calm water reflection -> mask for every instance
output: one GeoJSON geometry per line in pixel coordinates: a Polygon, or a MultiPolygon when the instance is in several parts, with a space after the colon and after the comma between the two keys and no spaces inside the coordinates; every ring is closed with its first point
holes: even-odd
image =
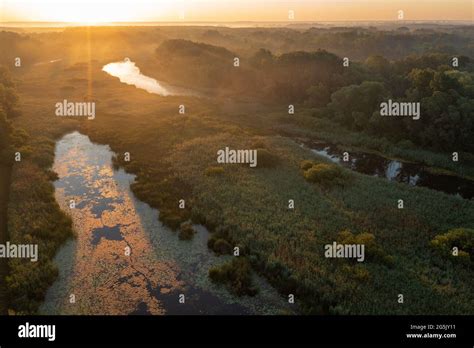
{"type": "Polygon", "coordinates": [[[349,161],[343,161],[343,151],[333,144],[310,141],[306,141],[303,145],[309,148],[315,153],[329,159],[333,162],[344,166],[352,170],[366,174],[385,178],[391,181],[395,181],[405,183],[414,186],[421,186],[459,196],[468,199],[474,198],[474,183],[470,180],[455,176],[440,174],[434,174],[422,165],[392,160],[374,154],[351,152],[349,161]]]}
{"type": "Polygon", "coordinates": [[[202,226],[195,226],[198,231],[192,241],[180,241],[177,234],[164,227],[158,220],[158,211],[136,199],[129,188],[135,177],[121,170],[115,171],[112,166],[112,153],[108,146],[91,143],[87,136],[74,132],[63,137],[57,144],[53,169],[59,174],[59,180],[55,182],[56,198],[62,209],[72,217],[77,238],[66,243],[57,254],[55,261],[59,268],[59,278],[49,290],[40,312],[46,314],[274,314],[286,309],[285,301],[264,280],[256,278],[262,292],[254,298],[233,296],[225,289],[210,282],[207,276],[208,268],[226,261],[229,257],[217,257],[207,250],[208,231],[202,226]],[[180,294],[185,294],[185,304],[180,304],[178,300],[180,294]],[[69,207],[73,200],[75,204],[74,210],[69,207]]]}
{"type": "Polygon", "coordinates": [[[109,63],[102,68],[102,70],[115,77],[119,78],[120,82],[130,85],[134,85],[138,88],[143,89],[151,93],[163,96],[177,95],[200,96],[197,92],[189,90],[189,89],[172,86],[163,82],[160,82],[153,78],[142,74],[136,64],[126,57],[123,61],[109,63]]]}

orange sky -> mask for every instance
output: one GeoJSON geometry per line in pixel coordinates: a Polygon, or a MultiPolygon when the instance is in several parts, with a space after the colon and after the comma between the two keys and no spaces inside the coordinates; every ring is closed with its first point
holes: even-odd
{"type": "Polygon", "coordinates": [[[0,0],[0,20],[5,22],[12,21],[60,21],[86,23],[99,23],[119,21],[213,21],[287,21],[290,10],[294,11],[294,21],[351,21],[374,20],[395,20],[399,10],[404,10],[405,20],[474,20],[474,0],[295,0],[291,1],[273,0],[0,0]]]}

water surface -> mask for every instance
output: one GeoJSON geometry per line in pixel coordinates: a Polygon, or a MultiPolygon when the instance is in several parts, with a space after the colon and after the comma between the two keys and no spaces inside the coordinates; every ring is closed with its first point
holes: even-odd
{"type": "Polygon", "coordinates": [[[459,196],[463,198],[470,199],[474,197],[474,182],[460,177],[442,174],[435,174],[431,172],[423,165],[388,159],[378,155],[359,152],[351,152],[349,161],[343,161],[343,152],[334,144],[312,141],[305,141],[304,146],[308,147],[313,152],[343,166],[355,171],[369,175],[385,178],[388,180],[400,182],[408,184],[412,186],[421,186],[459,196]]]}
{"type": "Polygon", "coordinates": [[[102,68],[102,70],[114,77],[118,77],[121,82],[129,85],[133,85],[148,92],[162,96],[179,95],[191,95],[198,96],[197,93],[188,89],[172,86],[163,82],[160,82],[155,79],[141,73],[139,68],[128,58],[126,58],[122,61],[109,63],[102,68]]]}
{"type": "Polygon", "coordinates": [[[69,241],[60,249],[54,261],[59,269],[59,278],[48,291],[40,312],[44,314],[274,314],[286,309],[287,303],[262,278],[254,278],[262,291],[255,297],[238,297],[230,294],[224,287],[211,283],[207,275],[209,268],[229,260],[233,256],[217,257],[207,249],[208,231],[202,226],[195,226],[197,232],[192,241],[180,241],[177,234],[164,226],[158,220],[159,212],[135,198],[129,187],[136,177],[121,170],[114,170],[112,164],[113,154],[108,146],[92,143],[87,136],[75,132],[65,136],[57,142],[53,170],[58,173],[59,179],[55,183],[55,196],[62,209],[72,217],[77,238],[69,241]],[[179,294],[185,294],[185,304],[179,303],[179,294]],[[76,208],[70,208],[73,200],[76,208]]]}

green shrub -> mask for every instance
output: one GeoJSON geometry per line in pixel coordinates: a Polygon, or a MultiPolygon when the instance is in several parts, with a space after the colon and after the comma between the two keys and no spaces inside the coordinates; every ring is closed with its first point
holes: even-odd
{"type": "Polygon", "coordinates": [[[57,173],[52,170],[46,170],[46,172],[45,172],[47,176],[49,181],[55,181],[59,179],[59,177],[57,173]]]}
{"type": "Polygon", "coordinates": [[[160,209],[160,214],[159,218],[163,223],[174,231],[176,231],[180,226],[183,221],[183,217],[179,215],[180,214],[175,211],[170,209],[162,209],[161,211],[160,209]]]}
{"type": "Polygon", "coordinates": [[[314,183],[322,184],[335,183],[339,183],[343,176],[343,170],[339,165],[321,163],[313,166],[304,172],[304,176],[307,181],[314,183]]]}
{"type": "Polygon", "coordinates": [[[305,160],[300,163],[300,168],[305,171],[311,168],[312,166],[313,168],[314,162],[310,160],[305,160]]]}
{"type": "Polygon", "coordinates": [[[55,265],[50,260],[34,263],[27,261],[15,259],[9,262],[10,269],[10,273],[5,280],[7,286],[10,303],[10,308],[17,314],[35,314],[42,303],[47,290],[56,279],[58,275],[58,271],[55,265]]]}
{"type": "Polygon", "coordinates": [[[217,267],[214,267],[209,270],[209,277],[213,282],[226,285],[230,290],[232,292],[239,296],[245,295],[252,296],[256,295],[258,293],[258,289],[253,285],[252,274],[252,269],[249,261],[245,258],[241,257],[237,257],[230,262],[217,267]]]}
{"type": "Polygon", "coordinates": [[[456,247],[458,248],[458,254],[456,257],[461,263],[469,264],[472,260],[471,256],[474,252],[474,229],[460,228],[455,229],[450,229],[446,234],[437,235],[431,242],[431,247],[435,249],[438,253],[445,257],[453,257],[453,248],[456,247]]]}
{"type": "Polygon", "coordinates": [[[232,246],[229,242],[224,239],[212,236],[208,241],[208,247],[212,250],[217,254],[219,255],[230,254],[232,253],[232,246]]]}
{"type": "Polygon", "coordinates": [[[365,256],[367,260],[379,261],[388,266],[392,266],[394,263],[394,258],[386,253],[376,242],[374,234],[363,232],[365,233],[354,234],[347,230],[338,233],[338,242],[342,244],[360,244],[364,245],[365,256]]]}
{"type": "Polygon", "coordinates": [[[356,280],[363,282],[368,281],[370,278],[370,274],[366,267],[362,265],[358,264],[354,266],[354,271],[353,275],[356,280]]]}
{"type": "Polygon", "coordinates": [[[183,223],[182,225],[181,223],[179,234],[178,236],[180,240],[191,240],[196,232],[190,223],[183,223]]]}

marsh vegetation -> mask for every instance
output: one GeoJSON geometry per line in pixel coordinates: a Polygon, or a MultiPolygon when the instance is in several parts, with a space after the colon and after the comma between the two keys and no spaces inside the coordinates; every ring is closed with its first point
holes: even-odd
{"type": "Polygon", "coordinates": [[[264,288],[260,276],[281,293],[278,302],[256,305],[257,311],[272,312],[290,293],[295,295],[297,305],[291,309],[303,314],[471,314],[474,307],[472,270],[469,263],[455,261],[472,258],[473,201],[424,187],[417,187],[354,172],[298,145],[295,138],[330,142],[350,152],[356,150],[417,163],[436,171],[470,180],[474,177],[474,59],[472,26],[421,27],[414,25],[403,31],[393,27],[273,28],[157,27],[125,27],[69,28],[55,32],[0,32],[0,45],[7,53],[0,58],[16,82],[16,101],[8,81],[0,91],[10,100],[3,104],[3,127],[11,136],[1,146],[12,171],[8,209],[9,240],[38,242],[42,259],[36,264],[11,260],[7,284],[10,310],[23,313],[35,313],[59,273],[53,259],[60,247],[73,234],[71,221],[56,203],[52,181],[58,178],[52,171],[55,141],[76,129],[98,144],[108,145],[115,154],[114,165],[135,176],[130,188],[137,199],[160,211],[159,218],[184,251],[200,235],[191,230],[196,223],[204,226],[211,232],[206,244],[222,264],[206,268],[205,276],[217,288],[244,299],[258,298],[264,288]],[[108,63],[121,61],[128,56],[147,77],[182,88],[197,91],[197,95],[157,95],[124,83],[101,70],[108,63]],[[365,243],[370,250],[364,264],[324,258],[324,245],[334,242],[365,243]],[[54,103],[65,98],[96,101],[97,117],[93,120],[54,117],[54,103]],[[400,101],[421,101],[421,120],[377,117],[380,103],[388,98],[400,101]],[[216,163],[216,152],[226,146],[237,149],[258,148],[258,167],[216,163]],[[458,244],[461,257],[454,261],[447,250],[458,244]],[[16,56],[23,56],[21,69],[10,66],[16,56]],[[14,151],[22,152],[22,161],[14,164],[11,160],[14,151]],[[405,294],[405,306],[396,302],[399,293],[405,294]],[[352,57],[348,67],[343,66],[343,57],[352,57]],[[83,54],[89,46],[93,55],[88,59],[83,54]],[[240,67],[234,66],[234,57],[240,57],[240,67]],[[458,152],[459,161],[453,162],[453,152],[458,152]],[[55,63],[34,65],[59,58],[55,63]],[[289,104],[294,105],[294,114],[289,114],[289,104]],[[239,256],[233,256],[234,247],[239,248],[239,256]],[[47,52],[62,52],[61,58],[47,52]]]}

